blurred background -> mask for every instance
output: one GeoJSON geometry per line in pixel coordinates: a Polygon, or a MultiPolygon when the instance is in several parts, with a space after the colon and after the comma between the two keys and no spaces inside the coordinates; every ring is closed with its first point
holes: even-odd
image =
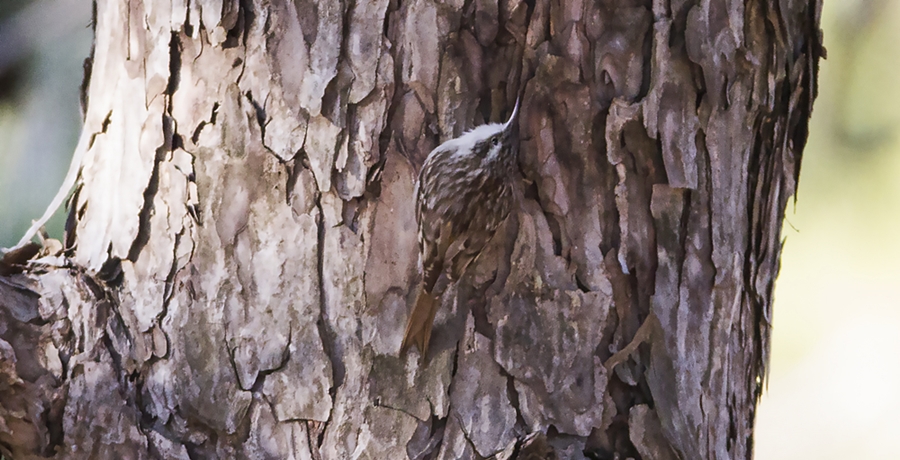
{"type": "MultiPolygon", "coordinates": [[[[776,293],[771,374],[757,415],[756,460],[805,459],[900,459],[900,436],[896,436],[900,406],[900,106],[900,0],[826,0],[822,21],[829,58],[822,62],[819,97],[816,103],[809,142],[804,155],[797,203],[788,206],[784,234],[786,241],[776,293]]],[[[92,38],[89,0],[0,0],[0,247],[11,247],[50,202],[65,174],[81,126],[79,89],[92,38]]],[[[63,214],[59,211],[47,228],[54,238],[62,238],[63,214]]]]}
{"type": "MultiPolygon", "coordinates": [[[[0,247],[14,246],[33,221],[40,217],[59,188],[68,167],[81,127],[80,89],[83,78],[83,62],[89,56],[93,35],[91,28],[91,0],[0,0],[0,247]]],[[[61,208],[47,226],[50,236],[61,239],[65,216],[61,208]]]]}
{"type": "Polygon", "coordinates": [[[762,397],[757,419],[756,442],[758,460],[803,459],[900,459],[900,310],[900,0],[825,0],[822,25],[828,58],[822,62],[819,95],[814,107],[810,138],[803,157],[797,202],[788,206],[783,234],[786,240],[775,294],[773,346],[768,390],[762,397]]]}

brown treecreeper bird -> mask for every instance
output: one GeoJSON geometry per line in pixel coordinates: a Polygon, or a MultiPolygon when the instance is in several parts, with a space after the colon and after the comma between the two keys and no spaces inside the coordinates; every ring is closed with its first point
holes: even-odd
{"type": "Polygon", "coordinates": [[[519,176],[516,149],[516,119],[519,105],[518,100],[508,122],[481,125],[456,138],[446,141],[429,153],[420,171],[415,191],[420,257],[423,273],[422,285],[410,314],[401,347],[401,355],[413,343],[419,348],[422,358],[427,352],[436,311],[440,304],[440,293],[432,292],[440,276],[447,269],[451,281],[458,280],[468,266],[481,252],[510,212],[514,202],[513,185],[519,176]]]}

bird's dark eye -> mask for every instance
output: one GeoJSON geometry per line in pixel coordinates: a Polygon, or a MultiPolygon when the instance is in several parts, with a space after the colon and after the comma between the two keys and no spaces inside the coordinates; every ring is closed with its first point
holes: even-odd
{"type": "Polygon", "coordinates": [[[493,137],[491,141],[493,146],[497,146],[500,144],[500,140],[499,137],[493,137]]]}

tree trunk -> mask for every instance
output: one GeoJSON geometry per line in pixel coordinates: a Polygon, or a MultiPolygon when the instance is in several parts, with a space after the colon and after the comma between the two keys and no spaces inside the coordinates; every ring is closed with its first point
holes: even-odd
{"type": "Polygon", "coordinates": [[[773,284],[781,250],[780,231],[786,201],[795,191],[820,58],[819,0],[600,1],[327,1],[98,1],[84,131],[74,163],[78,174],[62,254],[49,245],[23,268],[28,248],[5,255],[0,282],[0,451],[9,458],[279,458],[326,459],[589,458],[698,459],[751,458],[755,407],[765,381],[773,284]],[[432,147],[507,112],[522,93],[520,160],[523,177],[520,202],[475,265],[444,293],[426,363],[397,353],[419,277],[412,192],[418,169],[432,147]]]}

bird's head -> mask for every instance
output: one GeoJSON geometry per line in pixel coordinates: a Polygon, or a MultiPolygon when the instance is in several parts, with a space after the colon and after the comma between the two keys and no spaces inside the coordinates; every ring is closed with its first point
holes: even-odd
{"type": "Polygon", "coordinates": [[[513,111],[506,123],[492,123],[479,126],[471,130],[458,138],[461,147],[468,149],[476,156],[486,161],[495,161],[510,158],[518,134],[517,121],[519,106],[518,99],[513,111]]]}

